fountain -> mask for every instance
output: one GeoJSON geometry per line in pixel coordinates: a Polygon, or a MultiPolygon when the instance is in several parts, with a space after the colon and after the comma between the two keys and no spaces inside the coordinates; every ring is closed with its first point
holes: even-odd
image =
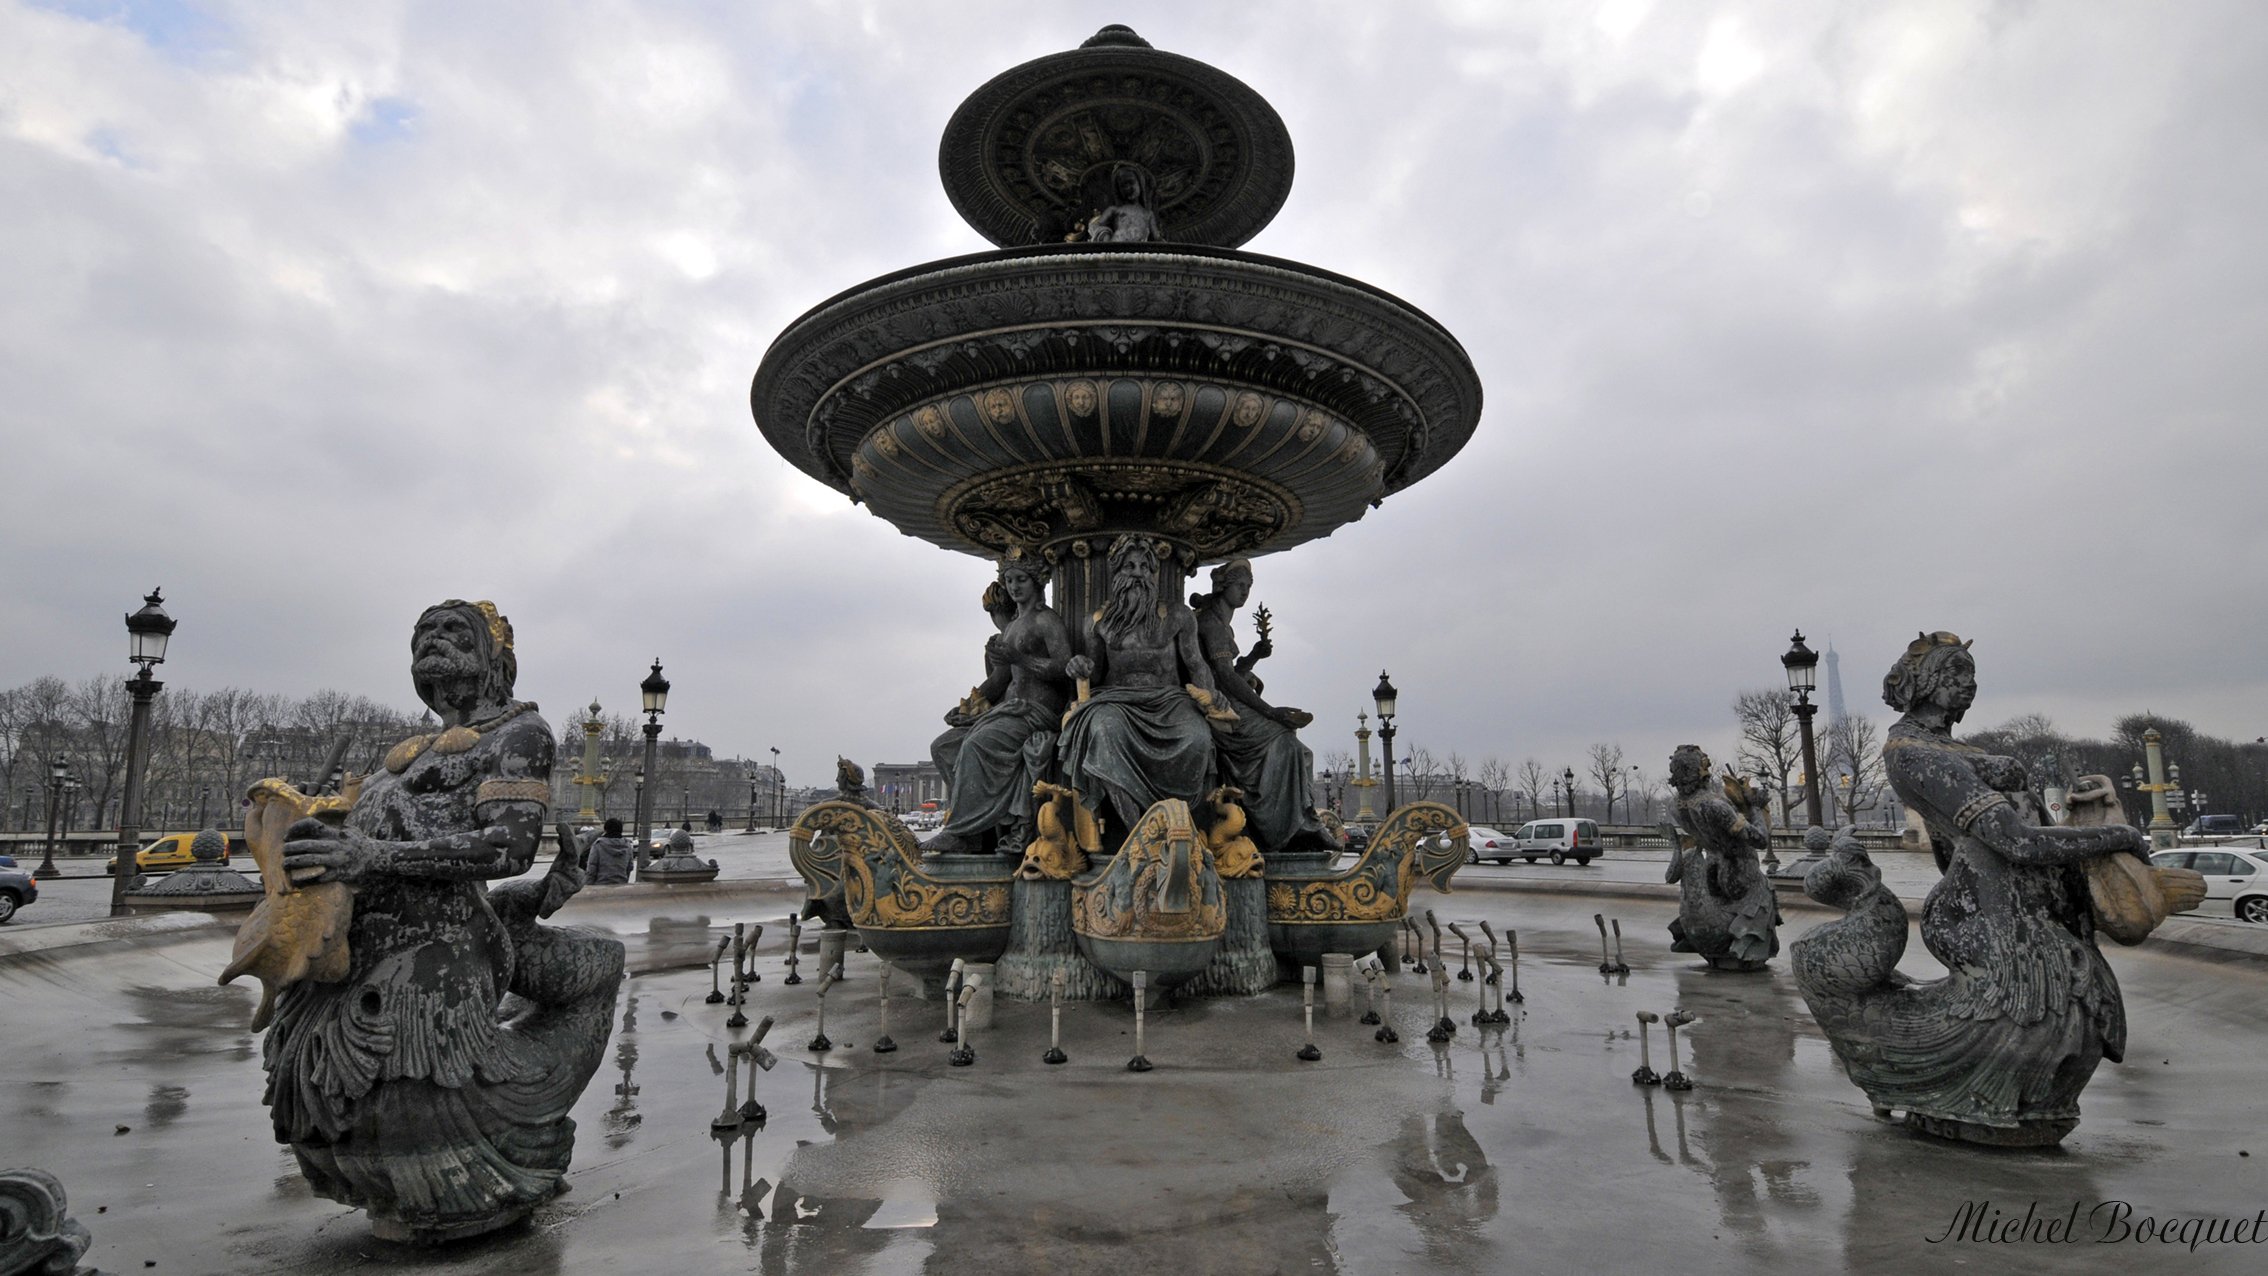
{"type": "Polygon", "coordinates": [[[1291,186],[1292,143],[1272,107],[1241,81],[1110,25],[1080,47],[1014,67],[976,89],[946,125],[939,169],[954,207],[1000,249],[913,267],[844,291],[791,323],[762,359],[750,395],[756,423],[781,456],[911,536],[1001,562],[986,680],[956,707],[934,751],[952,770],[954,816],[927,845],[855,792],[808,809],[791,834],[791,858],[811,889],[810,914],[847,920],[878,957],[935,984],[955,961],[998,964],[1001,995],[1041,1001],[1061,973],[1070,998],[1120,997],[1138,969],[1153,988],[1252,995],[1329,953],[1365,954],[1390,944],[1420,877],[1443,889],[1465,855],[1466,826],[1452,809],[1420,801],[1393,812],[1352,867],[1308,800],[1312,761],[1295,736],[1311,715],[1264,700],[1251,666],[1271,649],[1265,608],[1252,652],[1239,652],[1230,622],[1251,591],[1250,558],[1325,537],[1442,466],[1473,433],[1482,400],[1477,375],[1456,339],[1422,313],[1383,291],[1316,268],[1237,250],[1271,220],[1291,186]],[[1210,562],[1214,589],[1181,606],[1181,585],[1210,562]]]}

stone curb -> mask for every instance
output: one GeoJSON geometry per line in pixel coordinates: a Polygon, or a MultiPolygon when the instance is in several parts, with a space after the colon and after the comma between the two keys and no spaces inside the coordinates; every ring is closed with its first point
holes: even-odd
{"type": "MultiPolygon", "coordinates": [[[[2146,946],[2190,950],[2200,953],[2227,954],[2242,958],[2268,959],[2268,927],[2228,926],[2177,917],[2166,920],[2145,942],[2146,946]]],[[[1454,888],[1613,898],[1642,898],[1675,901],[1679,893],[1675,885],[1603,881],[1594,882],[1548,881],[1483,878],[1470,881],[1453,881],[1454,888]]],[[[1783,910],[1826,914],[1834,911],[1806,898],[1791,898],[1784,894],[1779,898],[1783,910]]],[[[1918,917],[1923,900],[1899,896],[1910,916],[1918,917]]],[[[2107,944],[2104,951],[2118,951],[2119,944],[2107,944]]]]}

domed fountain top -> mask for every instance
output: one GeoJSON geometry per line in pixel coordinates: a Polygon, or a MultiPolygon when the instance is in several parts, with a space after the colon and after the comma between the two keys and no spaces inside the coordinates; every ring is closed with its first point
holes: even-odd
{"type": "Polygon", "coordinates": [[[1037,58],[998,75],[971,94],[947,123],[939,153],[941,179],[956,210],[978,231],[1001,247],[1057,241],[1090,212],[1109,205],[1112,178],[1125,165],[1145,176],[1168,241],[1234,248],[1262,230],[1282,205],[1293,180],[1293,149],[1285,124],[1263,97],[1240,80],[1200,61],[1156,49],[1126,26],[1113,24],[1072,50],[1037,58]]]}
{"type": "Polygon", "coordinates": [[[1172,546],[1181,565],[1272,552],[1325,536],[1443,465],[1472,435],[1482,406],[1479,379],[1456,338],[1416,308],[1384,291],[1313,267],[1235,249],[1272,218],[1291,184],[1291,145],[1280,118],[1251,88],[1209,65],[1153,49],[1126,27],[1107,27],[1080,48],[1031,61],[982,85],[948,122],[939,163],[959,211],[1003,248],[911,267],[843,291],[788,325],[764,356],[750,390],[753,416],[778,453],[908,534],[957,551],[993,556],[1022,548],[1061,565],[1133,532],[1172,546]]]}

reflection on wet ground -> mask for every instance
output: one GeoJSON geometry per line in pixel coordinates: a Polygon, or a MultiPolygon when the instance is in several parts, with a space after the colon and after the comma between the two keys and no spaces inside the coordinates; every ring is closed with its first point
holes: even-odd
{"type": "MultiPolygon", "coordinates": [[[[0,993],[36,1030],[0,1036],[0,1096],[16,1116],[7,1160],[58,1170],[106,1268],[268,1273],[367,1264],[443,1272],[789,1271],[1517,1271],[1549,1266],[1727,1271],[1907,1268],[1944,1253],[1930,1244],[1964,1200],[2126,1200],[2161,1212],[2246,1214],[2267,1194],[2268,1145],[2236,1157],[2268,1114],[2255,1096],[2262,971],[2133,951],[2110,955],[2129,991],[2135,1058],[2098,1074],[2080,1130],[2060,1152],[2000,1153],[1929,1143],[1873,1120],[1814,1029],[1784,972],[1719,974],[1666,951],[1663,907],[1616,900],[1630,974],[1605,975],[1585,901],[1459,897],[1460,913],[1519,930],[1522,993],[1502,1027],[1470,1022],[1489,1001],[1481,980],[1450,983],[1451,1039],[1425,1042],[1436,1013],[1426,978],[1392,975],[1398,1043],[1381,1043],[1353,1017],[1317,1017],[1320,1063],[1295,1061],[1303,1037],[1297,988],[1250,1000],[1164,1004],[1148,1014],[1149,1074],[1128,1073],[1132,1020],[1124,1004],[1066,1007],[1062,1066],[1046,1066],[1047,1008],[1001,1002],[969,1068],[948,1068],[930,1004],[900,1001],[892,1010],[899,1051],[875,1054],[877,965],[854,954],[828,1000],[829,1051],[812,1053],[814,984],[784,985],[781,910],[604,919],[633,945],[610,1061],[583,1096],[573,1189],[519,1231],[434,1255],[371,1242],[360,1215],[312,1197],[267,1129],[248,993],[209,986],[226,941],[198,940],[92,963],[0,964],[0,993]],[[775,1025],[759,1046],[706,999],[717,936],[757,916],[771,919],[745,1010],[775,1025]],[[1679,1040],[1688,1093],[1632,1085],[1638,1010],[1693,1014],[1679,1040]]],[[[2053,1255],[2058,1270],[2130,1264],[2131,1253],[2093,1245],[2053,1255]]],[[[1654,1026],[1653,1066],[1666,1069],[1665,1038],[1654,1026]]]]}

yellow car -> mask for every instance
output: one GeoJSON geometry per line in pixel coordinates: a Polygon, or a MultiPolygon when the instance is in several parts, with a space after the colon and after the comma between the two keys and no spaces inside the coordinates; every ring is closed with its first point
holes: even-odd
{"type": "MultiPolygon", "coordinates": [[[[194,862],[190,848],[197,834],[193,832],[166,834],[141,848],[135,857],[140,872],[168,871],[184,867],[194,862]]],[[[241,837],[228,834],[225,860],[245,849],[241,837]]],[[[115,875],[118,868],[118,857],[114,855],[106,861],[105,873],[115,875]]]]}

